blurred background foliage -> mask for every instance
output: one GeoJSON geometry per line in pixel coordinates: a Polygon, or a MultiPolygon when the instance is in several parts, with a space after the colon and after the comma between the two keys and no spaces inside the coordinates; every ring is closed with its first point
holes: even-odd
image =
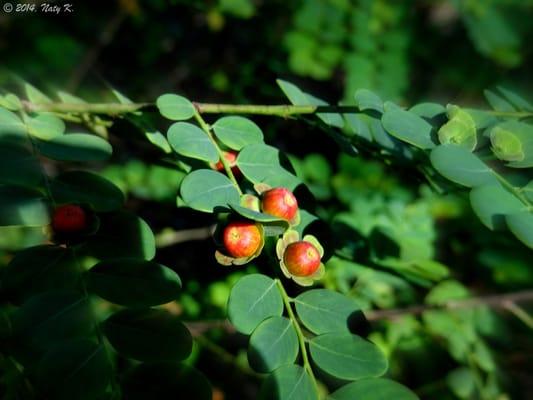
{"type": "MultiPolygon", "coordinates": [[[[50,94],[62,89],[90,101],[116,101],[108,88],[113,87],[137,101],[152,101],[163,92],[177,92],[197,101],[235,103],[285,103],[285,99],[274,83],[276,78],[286,78],[328,100],[352,103],[356,88],[369,88],[385,99],[408,105],[427,100],[473,106],[481,106],[483,89],[502,84],[530,94],[532,85],[533,0],[294,0],[228,0],[196,1],[174,0],[120,0],[103,3],[75,2],[73,14],[0,14],[0,85],[9,84],[14,73],[50,94]]],[[[466,196],[460,193],[435,194],[412,165],[392,165],[378,156],[350,158],[318,129],[290,120],[257,119],[269,142],[288,152],[297,174],[309,185],[318,216],[328,225],[317,227],[330,250],[325,286],[355,297],[366,310],[405,308],[417,303],[432,306],[472,296],[515,291],[532,287],[531,251],[504,232],[488,232],[472,214],[466,196]]],[[[502,313],[485,306],[467,309],[423,312],[422,317],[404,313],[392,319],[370,318],[373,330],[369,337],[390,356],[393,375],[426,399],[528,399],[533,395],[531,322],[521,309],[502,313]]],[[[110,130],[115,151],[113,163],[98,168],[128,195],[128,207],[146,219],[162,239],[158,259],[178,271],[186,288],[180,300],[171,306],[186,319],[203,321],[224,318],[226,301],[231,286],[244,272],[231,272],[215,264],[209,237],[192,241],[174,235],[179,231],[194,232],[213,223],[210,216],[176,207],[176,192],[184,173],[155,162],[161,155],[137,141],[133,125],[119,121],[110,130]]],[[[213,381],[218,398],[255,398],[258,380],[247,366],[244,338],[216,328],[200,336],[192,360],[213,381]]],[[[6,264],[17,249],[43,242],[44,234],[39,229],[0,228],[0,267],[6,264]]],[[[248,270],[267,268],[259,262],[248,270]]]]}

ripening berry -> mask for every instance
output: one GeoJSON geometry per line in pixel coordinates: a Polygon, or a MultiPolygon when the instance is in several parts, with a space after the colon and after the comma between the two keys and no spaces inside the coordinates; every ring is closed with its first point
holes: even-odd
{"type": "Polygon", "coordinates": [[[283,255],[283,261],[288,271],[293,275],[299,277],[306,277],[311,275],[317,271],[321,263],[321,257],[317,248],[309,242],[305,241],[298,241],[292,243],[287,246],[283,255]]]}
{"type": "Polygon", "coordinates": [[[298,211],[298,203],[293,193],[289,190],[282,187],[266,190],[261,197],[261,208],[263,212],[286,220],[291,221],[296,215],[298,211]]]}
{"type": "MultiPolygon", "coordinates": [[[[234,151],[230,150],[231,151],[223,151],[223,154],[224,158],[228,163],[235,177],[238,177],[242,174],[236,164],[236,161],[238,153],[234,151]]],[[[224,167],[220,159],[214,166],[214,170],[215,169],[220,172],[224,172],[224,167]]]]}
{"type": "Polygon", "coordinates": [[[55,232],[60,233],[72,233],[79,232],[85,229],[87,224],[87,219],[86,212],[79,205],[68,204],[56,208],[53,214],[52,221],[52,226],[55,232]]]}
{"type": "Polygon", "coordinates": [[[261,245],[261,241],[262,241],[260,229],[254,222],[242,221],[234,222],[227,225],[223,233],[223,241],[227,254],[233,257],[238,258],[250,257],[255,254],[261,245]]]}

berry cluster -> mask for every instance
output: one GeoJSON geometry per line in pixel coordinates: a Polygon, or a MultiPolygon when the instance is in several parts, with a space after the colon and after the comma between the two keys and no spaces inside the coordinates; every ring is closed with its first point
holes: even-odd
{"type": "MultiPolygon", "coordinates": [[[[285,276],[304,286],[312,285],[313,281],[322,277],[324,273],[324,267],[321,261],[323,254],[322,246],[314,236],[306,235],[301,241],[297,231],[288,228],[276,243],[276,251],[281,269],[285,276]]],[[[216,253],[217,261],[224,265],[240,265],[245,264],[261,254],[265,241],[265,236],[263,225],[256,221],[241,218],[226,223],[223,228],[221,236],[221,247],[216,253]]],[[[259,198],[254,195],[246,194],[242,196],[241,204],[245,207],[257,212],[273,216],[285,221],[292,227],[298,225],[300,220],[298,202],[295,196],[289,189],[282,187],[271,188],[265,185],[256,185],[255,189],[260,194],[259,198]]]]}

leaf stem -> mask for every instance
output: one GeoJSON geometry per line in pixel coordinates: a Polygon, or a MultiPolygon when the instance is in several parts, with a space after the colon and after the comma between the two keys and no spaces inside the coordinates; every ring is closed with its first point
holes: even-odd
{"type": "Polygon", "coordinates": [[[244,195],[234,175],[228,162],[225,158],[223,152],[215,139],[212,134],[210,125],[202,118],[199,111],[195,107],[195,112],[194,116],[196,120],[200,126],[205,132],[209,138],[212,143],[215,147],[225,171],[239,193],[240,195],[244,195]]]}
{"type": "Polygon", "coordinates": [[[303,333],[299,323],[293,311],[291,303],[291,299],[288,295],[282,283],[279,279],[275,279],[276,283],[282,297],[290,319],[294,327],[297,334],[299,344],[302,355],[303,364],[304,368],[310,376],[314,386],[317,393],[319,393],[318,389],[318,385],[311,366],[308,355],[306,345],[306,339],[303,333]]]}
{"type": "MultiPolygon", "coordinates": [[[[328,113],[353,113],[361,111],[356,106],[332,106],[328,105],[324,106],[310,105],[262,105],[224,104],[193,102],[194,106],[198,113],[203,114],[252,114],[277,116],[286,118],[292,115],[307,114],[313,114],[319,112],[328,113]]],[[[72,113],[76,114],[87,113],[101,114],[113,116],[149,109],[155,109],[155,103],[130,103],[126,104],[118,103],[84,103],[80,104],[76,103],[34,103],[24,100],[21,102],[24,110],[28,112],[41,112],[72,113]]]]}

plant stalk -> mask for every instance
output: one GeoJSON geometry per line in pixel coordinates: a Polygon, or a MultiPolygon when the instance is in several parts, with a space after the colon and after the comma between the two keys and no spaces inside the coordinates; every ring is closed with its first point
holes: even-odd
{"type": "Polygon", "coordinates": [[[288,313],[288,315],[294,327],[297,334],[299,344],[302,355],[303,364],[304,368],[310,376],[314,386],[317,393],[319,393],[318,389],[318,385],[311,366],[309,359],[305,342],[306,340],[298,321],[293,311],[290,298],[286,292],[283,285],[279,279],[275,279],[277,285],[288,313]]]}

